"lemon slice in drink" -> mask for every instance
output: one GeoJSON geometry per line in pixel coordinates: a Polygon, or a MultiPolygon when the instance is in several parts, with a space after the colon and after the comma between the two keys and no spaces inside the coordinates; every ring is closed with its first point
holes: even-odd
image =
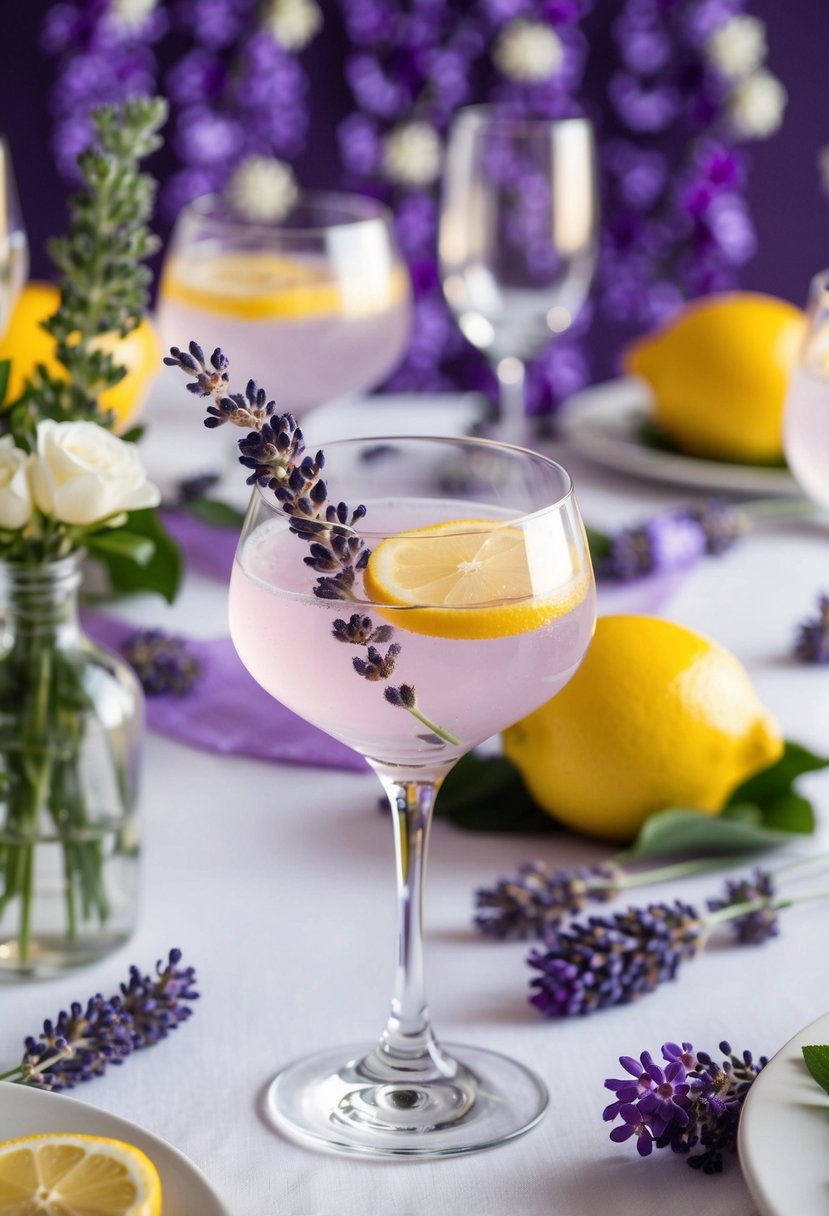
{"type": "Polygon", "coordinates": [[[161,1182],[154,1165],[138,1148],[120,1141],[87,1135],[52,1133],[25,1137],[0,1143],[0,1216],[15,1216],[53,1213],[62,1216],[161,1216],[161,1182]]]}
{"type": "Polygon", "coordinates": [[[540,595],[530,562],[526,535],[523,529],[490,520],[471,519],[446,522],[405,532],[382,541],[371,553],[364,575],[364,592],[378,607],[378,614],[389,623],[416,633],[444,638],[479,639],[503,637],[532,631],[575,608],[585,598],[589,583],[584,574],[562,580],[561,585],[549,591],[550,578],[540,595]]]}

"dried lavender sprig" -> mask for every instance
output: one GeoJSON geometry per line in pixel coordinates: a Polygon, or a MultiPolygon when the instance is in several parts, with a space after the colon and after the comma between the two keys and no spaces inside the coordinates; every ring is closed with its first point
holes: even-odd
{"type": "Polygon", "coordinates": [[[821,594],[818,599],[818,608],[817,615],[803,622],[798,628],[794,650],[795,656],[802,662],[812,664],[829,664],[829,595],[821,594]]]}
{"type": "Polygon", "coordinates": [[[159,628],[136,631],[122,643],[122,653],[135,671],[146,694],[151,696],[171,693],[177,696],[186,696],[192,689],[203,672],[202,664],[189,648],[189,643],[183,638],[169,634],[159,628]]]}
{"type": "Polygon", "coordinates": [[[169,951],[167,961],[157,961],[155,976],[144,975],[136,966],[131,966],[127,982],[121,984],[119,993],[106,1000],[100,993],[91,997],[85,1006],[76,1002],[54,1020],[46,1019],[41,1034],[25,1038],[23,1058],[18,1066],[0,1075],[0,1079],[54,1091],[69,1089],[104,1073],[108,1065],[119,1065],[134,1051],[154,1045],[191,1016],[192,1010],[188,1002],[198,999],[195,970],[191,967],[180,967],[181,951],[175,948],[169,951]]]}
{"type": "Polygon", "coordinates": [[[531,980],[530,987],[537,990],[529,999],[549,1018],[588,1014],[597,1009],[626,1004],[654,990],[663,982],[675,978],[680,965],[703,949],[713,931],[728,922],[739,944],[759,944],[778,934],[778,913],[796,903],[829,897],[829,891],[819,891],[778,899],[773,874],[757,869],[749,883],[727,882],[724,896],[706,916],[687,903],[653,904],[643,908],[632,907],[608,917],[590,917],[586,923],[577,922],[549,934],[545,950],[532,950],[527,963],[541,974],[531,980]]]}
{"type": "Polygon", "coordinates": [[[718,1046],[725,1058],[718,1063],[705,1051],[696,1052],[690,1042],[663,1044],[661,1051],[665,1066],[657,1065],[649,1052],[642,1052],[638,1060],[624,1055],[618,1059],[628,1077],[605,1079],[604,1086],[615,1094],[615,1100],[603,1110],[603,1119],[609,1123],[621,1118],[621,1123],[610,1132],[610,1140],[620,1143],[635,1137],[639,1156],[649,1156],[654,1148],[668,1148],[687,1157],[687,1164],[707,1174],[722,1172],[725,1155],[736,1150],[738,1123],[745,1099],[755,1078],[768,1062],[765,1056],[755,1059],[749,1050],[736,1055],[726,1040],[718,1046]]]}

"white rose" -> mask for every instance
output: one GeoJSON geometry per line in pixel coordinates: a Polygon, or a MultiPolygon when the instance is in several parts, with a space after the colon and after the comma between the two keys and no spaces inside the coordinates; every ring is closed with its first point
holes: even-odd
{"type": "Polygon", "coordinates": [[[766,27],[762,21],[749,15],[741,14],[733,17],[716,29],[707,40],[705,48],[708,59],[719,72],[729,80],[738,80],[746,77],[760,67],[767,54],[766,27]]]}
{"type": "Polygon", "coordinates": [[[30,465],[30,481],[35,504],[44,514],[68,525],[87,526],[100,522],[118,513],[156,506],[160,501],[160,492],[152,482],[148,481],[135,444],[124,441],[96,423],[84,421],[59,423],[44,419],[37,425],[37,452],[30,465]]]}
{"type": "Polygon", "coordinates": [[[561,68],[564,57],[564,46],[554,29],[540,21],[517,18],[505,24],[497,37],[492,54],[497,69],[508,79],[533,84],[549,80],[561,68]]]}
{"type": "Polygon", "coordinates": [[[388,179],[400,185],[418,187],[427,186],[437,179],[441,172],[442,147],[439,135],[433,127],[426,122],[416,121],[397,128],[386,137],[383,152],[383,168],[388,179]]]}
{"type": "Polygon", "coordinates": [[[0,437],[0,529],[14,531],[24,527],[31,515],[32,503],[27,473],[27,467],[31,458],[26,452],[16,446],[11,436],[0,437]]]}
{"type": "Polygon", "coordinates": [[[275,222],[284,218],[298,200],[299,192],[292,168],[285,162],[276,158],[250,154],[234,170],[226,189],[228,197],[237,211],[254,221],[275,222]]]}
{"type": "Polygon", "coordinates": [[[271,0],[263,15],[263,25],[282,45],[287,50],[293,52],[301,51],[317,34],[323,23],[323,15],[314,0],[271,0]]]}

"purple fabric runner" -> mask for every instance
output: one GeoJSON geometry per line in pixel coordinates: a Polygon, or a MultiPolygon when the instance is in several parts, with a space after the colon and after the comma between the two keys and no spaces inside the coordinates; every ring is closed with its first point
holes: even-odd
{"type": "MultiPolygon", "coordinates": [[[[192,691],[184,698],[169,694],[147,697],[147,724],[153,730],[202,750],[284,763],[325,767],[358,772],[368,767],[362,757],[303,720],[267,694],[244,669],[228,636],[209,640],[190,640],[189,645],[202,664],[202,675],[192,691]]],[[[202,575],[228,581],[238,535],[233,529],[211,526],[183,513],[167,513],[164,521],[185,552],[189,569],[202,575]]],[[[626,584],[601,584],[599,592],[599,613],[659,613],[681,585],[688,571],[649,577],[626,584]]],[[[137,627],[102,614],[86,614],[84,623],[92,639],[120,654],[124,642],[137,627]]]]}

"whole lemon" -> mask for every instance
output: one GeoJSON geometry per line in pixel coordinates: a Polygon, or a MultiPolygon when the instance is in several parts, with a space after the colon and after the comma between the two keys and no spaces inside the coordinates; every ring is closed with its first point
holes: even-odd
{"type": "Polygon", "coordinates": [[[642,377],[652,390],[654,418],[678,449],[696,456],[747,463],[769,463],[782,459],[782,419],[788,380],[796,362],[805,315],[791,303],[765,294],[733,292],[707,296],[686,306],[665,327],[634,342],[623,352],[622,365],[627,372],[642,377]]]}
{"type": "Polygon", "coordinates": [[[726,648],[684,627],[660,618],[635,615],[600,616],[593,641],[579,670],[557,696],[503,734],[505,753],[519,771],[532,797],[543,809],[577,832],[611,841],[633,840],[647,815],[672,805],[693,808],[712,814],[721,810],[731,792],[747,777],[779,759],[784,746],[776,723],[760,702],[744,667],[726,648]]]}
{"type": "MultiPolygon", "coordinates": [[[[15,400],[37,364],[44,364],[52,375],[62,375],[62,369],[55,359],[55,341],[39,324],[55,312],[60,298],[58,289],[49,283],[32,281],[24,286],[6,331],[0,340],[0,360],[12,360],[7,400],[15,400]]],[[[123,338],[116,334],[103,335],[94,343],[97,348],[112,354],[128,371],[119,383],[102,393],[99,400],[101,411],[113,411],[118,418],[117,429],[123,429],[140,409],[152,381],[160,365],[161,351],[153,326],[145,316],[136,329],[123,338]]]]}

